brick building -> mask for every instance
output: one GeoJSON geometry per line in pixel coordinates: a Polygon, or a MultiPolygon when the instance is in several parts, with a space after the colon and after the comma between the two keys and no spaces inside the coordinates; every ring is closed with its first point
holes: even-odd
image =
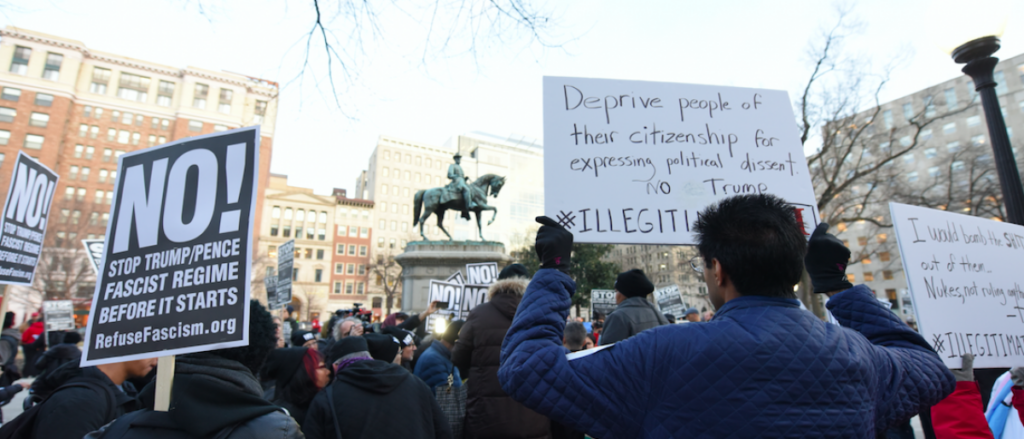
{"type": "Polygon", "coordinates": [[[328,305],[331,310],[352,308],[357,302],[365,309],[372,309],[375,317],[382,317],[382,297],[369,295],[370,278],[369,274],[371,245],[373,241],[373,230],[371,226],[374,201],[347,197],[345,189],[335,189],[334,193],[337,203],[335,210],[335,218],[336,228],[334,236],[333,268],[331,277],[332,287],[328,305]]]}
{"type": "MultiPolygon", "coordinates": [[[[46,245],[50,250],[63,249],[60,258],[82,258],[79,239],[104,236],[117,173],[117,157],[124,153],[191,136],[253,125],[262,125],[259,176],[260,194],[267,186],[276,114],[278,84],[262,79],[192,67],[177,68],[90,49],[78,41],[9,26],[0,31],[0,190],[5,194],[18,150],[38,159],[62,176],[56,191],[46,245]]],[[[43,290],[48,296],[89,299],[95,280],[90,268],[79,274],[73,264],[56,264],[44,269],[54,276],[37,276],[37,285],[13,293],[22,295],[22,309],[29,309],[41,299],[43,290]]],[[[262,197],[258,197],[255,226],[261,227],[262,197]]]]}

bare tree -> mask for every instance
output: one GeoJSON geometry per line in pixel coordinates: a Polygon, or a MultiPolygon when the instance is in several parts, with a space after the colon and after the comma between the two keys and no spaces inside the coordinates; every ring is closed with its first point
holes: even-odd
{"type": "Polygon", "coordinates": [[[375,285],[383,290],[385,297],[385,315],[391,314],[392,308],[396,306],[395,299],[400,295],[402,287],[401,278],[402,268],[394,258],[394,253],[390,250],[379,252],[371,259],[368,267],[368,271],[375,285]]]}
{"type": "Polygon", "coordinates": [[[1001,190],[990,150],[983,144],[964,146],[956,146],[956,150],[944,157],[940,163],[930,169],[928,176],[914,176],[922,181],[916,185],[897,185],[894,198],[902,202],[926,207],[963,213],[968,215],[1005,220],[1001,190]]]}

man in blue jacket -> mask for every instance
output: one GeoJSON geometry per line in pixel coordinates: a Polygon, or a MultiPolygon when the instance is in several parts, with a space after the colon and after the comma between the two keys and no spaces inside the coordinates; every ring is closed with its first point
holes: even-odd
{"type": "Polygon", "coordinates": [[[572,235],[549,218],[541,217],[536,247],[542,266],[529,285],[503,346],[499,376],[503,389],[522,404],[565,425],[603,439],[643,437],[712,437],[719,438],[792,437],[869,438],[944,398],[955,388],[954,378],[925,340],[881,305],[866,286],[851,287],[843,275],[850,253],[835,237],[826,234],[827,225],[819,225],[808,245],[797,224],[792,207],[771,194],[729,197],[705,209],[694,226],[700,258],[692,262],[695,270],[702,272],[717,313],[712,321],[699,325],[670,325],[651,329],[589,356],[568,360],[560,341],[576,283],[566,274],[571,263],[572,235]],[[831,296],[827,306],[843,327],[825,323],[800,307],[793,290],[802,275],[805,253],[815,289],[831,296]]]}

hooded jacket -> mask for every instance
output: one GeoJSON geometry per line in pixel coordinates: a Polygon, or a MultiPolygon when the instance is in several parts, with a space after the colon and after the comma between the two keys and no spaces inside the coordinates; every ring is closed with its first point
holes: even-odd
{"type": "Polygon", "coordinates": [[[527,408],[514,400],[502,390],[498,379],[501,345],[516,313],[517,308],[529,282],[524,278],[501,280],[491,285],[488,294],[488,301],[475,307],[470,313],[452,350],[452,362],[468,380],[465,426],[464,434],[467,439],[478,438],[550,438],[550,421],[545,417],[527,408]]]}
{"type": "Polygon", "coordinates": [[[8,328],[0,332],[0,336],[3,340],[0,344],[0,365],[7,364],[9,360],[16,356],[19,342],[22,337],[21,333],[15,328],[8,328]]]}
{"type": "Polygon", "coordinates": [[[426,385],[433,391],[436,387],[447,383],[449,374],[455,375],[453,384],[456,388],[462,385],[461,376],[459,369],[455,368],[451,360],[451,353],[441,340],[437,340],[430,345],[416,362],[414,370],[414,375],[423,380],[426,385]]]}
{"type": "Polygon", "coordinates": [[[139,397],[149,409],[130,414],[90,435],[87,439],[154,438],[208,438],[217,435],[217,439],[301,439],[302,435],[296,422],[280,408],[263,399],[261,386],[249,369],[238,362],[210,354],[200,353],[177,357],[169,412],[156,412],[152,410],[155,385],[147,386],[139,397]]]}
{"type": "Polygon", "coordinates": [[[347,366],[338,373],[334,382],[316,396],[308,411],[303,430],[307,439],[334,439],[338,437],[335,422],[340,426],[342,438],[382,439],[391,438],[416,439],[448,439],[451,435],[448,422],[427,386],[399,365],[376,360],[362,360],[347,366]],[[332,410],[327,396],[330,391],[336,411],[332,410]]]}
{"type": "Polygon", "coordinates": [[[607,316],[604,325],[599,342],[602,346],[618,342],[633,336],[645,330],[669,324],[663,313],[644,297],[637,296],[628,298],[618,304],[615,310],[607,316]]]}
{"type": "Polygon", "coordinates": [[[755,296],[736,297],[721,307],[712,321],[699,325],[668,325],[645,331],[612,347],[569,361],[560,339],[576,285],[566,274],[554,269],[540,269],[530,283],[503,344],[499,379],[504,390],[522,404],[578,431],[600,438],[684,437],[797,437],[870,438],[939,401],[954,390],[955,379],[926,341],[880,303],[866,286],[860,285],[832,296],[826,305],[842,326],[825,323],[809,312],[800,309],[798,300],[755,296]]]}
{"type": "Polygon", "coordinates": [[[107,393],[99,394],[90,388],[80,387],[70,387],[51,394],[40,406],[31,434],[34,439],[42,439],[70,437],[79,438],[130,412],[136,411],[141,408],[136,396],[135,388],[127,381],[122,384],[123,392],[101,371],[95,367],[78,368],[69,365],[33,382],[33,388],[54,390],[67,382],[89,380],[106,387],[107,393]]]}

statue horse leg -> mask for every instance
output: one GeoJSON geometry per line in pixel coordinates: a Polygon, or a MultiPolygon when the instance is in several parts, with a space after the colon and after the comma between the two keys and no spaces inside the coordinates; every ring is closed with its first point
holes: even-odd
{"type": "Polygon", "coordinates": [[[485,240],[482,234],[481,215],[481,209],[477,208],[474,212],[476,218],[476,222],[478,227],[478,235],[481,241],[485,241],[485,240]]]}
{"type": "Polygon", "coordinates": [[[453,239],[444,227],[443,224],[445,210],[443,207],[438,209],[435,213],[437,218],[437,225],[448,238],[451,242],[453,239]]]}

